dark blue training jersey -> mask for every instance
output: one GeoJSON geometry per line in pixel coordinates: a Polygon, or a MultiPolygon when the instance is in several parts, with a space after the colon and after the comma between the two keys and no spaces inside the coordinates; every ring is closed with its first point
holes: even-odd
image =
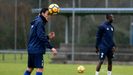
{"type": "Polygon", "coordinates": [[[111,25],[112,24],[106,21],[98,27],[98,30],[96,34],[96,48],[101,48],[102,49],[107,48],[111,48],[115,46],[115,44],[113,39],[114,27],[111,25]]]}
{"type": "Polygon", "coordinates": [[[41,15],[37,16],[31,23],[31,26],[29,35],[28,44],[28,53],[33,54],[45,53],[46,49],[47,48],[52,49],[53,48],[49,41],[48,36],[46,34],[45,30],[45,26],[47,22],[47,20],[41,15]]]}

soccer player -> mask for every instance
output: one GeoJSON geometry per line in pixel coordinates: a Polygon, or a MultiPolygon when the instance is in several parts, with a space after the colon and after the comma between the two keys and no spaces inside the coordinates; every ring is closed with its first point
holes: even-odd
{"type": "Polygon", "coordinates": [[[48,13],[48,8],[43,8],[40,12],[38,16],[31,22],[31,26],[29,35],[28,44],[28,62],[27,69],[24,74],[25,75],[30,75],[31,73],[34,69],[35,67],[36,69],[36,75],[42,75],[44,62],[43,58],[43,54],[45,54],[46,50],[46,48],[48,48],[52,50],[53,55],[56,55],[57,53],[56,49],[52,46],[49,40],[55,37],[55,33],[53,32],[49,33],[49,35],[46,35],[45,29],[46,23],[47,23],[50,16],[49,11],[48,13]]]}
{"type": "Polygon", "coordinates": [[[100,52],[99,53],[99,63],[97,64],[96,71],[95,75],[99,75],[99,72],[102,64],[103,64],[105,57],[107,57],[108,63],[108,70],[107,75],[111,75],[112,67],[112,62],[113,54],[116,48],[115,44],[113,40],[114,28],[112,25],[112,23],[114,19],[112,14],[106,14],[106,21],[98,27],[98,30],[96,36],[96,53],[100,52]]]}

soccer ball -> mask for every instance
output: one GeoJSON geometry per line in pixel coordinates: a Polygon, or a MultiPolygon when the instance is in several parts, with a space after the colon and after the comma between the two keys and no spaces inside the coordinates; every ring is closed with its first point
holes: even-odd
{"type": "Polygon", "coordinates": [[[50,4],[48,8],[50,14],[56,14],[60,12],[60,7],[56,4],[50,4]]]}
{"type": "Polygon", "coordinates": [[[77,67],[78,74],[79,73],[84,73],[85,69],[85,67],[81,65],[77,67]]]}

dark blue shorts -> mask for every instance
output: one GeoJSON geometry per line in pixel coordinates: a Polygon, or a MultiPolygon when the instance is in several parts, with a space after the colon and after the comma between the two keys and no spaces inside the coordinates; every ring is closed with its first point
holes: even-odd
{"type": "Polygon", "coordinates": [[[43,54],[28,54],[28,67],[31,68],[43,68],[44,65],[43,54]]]}
{"type": "Polygon", "coordinates": [[[113,58],[113,54],[112,49],[100,49],[99,55],[99,59],[102,60],[106,59],[104,58],[106,57],[111,60],[113,58]]]}

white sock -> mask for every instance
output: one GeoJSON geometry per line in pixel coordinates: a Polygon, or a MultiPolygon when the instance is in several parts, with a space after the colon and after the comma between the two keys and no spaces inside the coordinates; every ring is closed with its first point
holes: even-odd
{"type": "Polygon", "coordinates": [[[99,75],[99,72],[97,71],[96,70],[95,75],[99,75]]]}
{"type": "Polygon", "coordinates": [[[113,72],[109,71],[108,70],[107,75],[111,75],[111,73],[113,72]]]}

